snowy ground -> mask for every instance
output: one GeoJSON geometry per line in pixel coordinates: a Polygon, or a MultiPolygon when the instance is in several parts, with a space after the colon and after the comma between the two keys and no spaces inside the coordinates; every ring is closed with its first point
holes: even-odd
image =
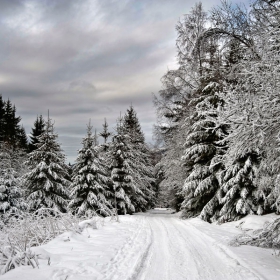
{"type": "Polygon", "coordinates": [[[87,228],[80,234],[66,232],[45,245],[33,249],[39,254],[40,260],[39,268],[34,269],[30,267],[20,267],[0,276],[2,280],[14,279],[28,280],[32,279],[41,280],[91,280],[95,279],[114,280],[121,279],[150,280],[211,279],[216,280],[223,279],[267,279],[272,280],[280,279],[280,257],[276,257],[273,250],[247,246],[233,247],[228,246],[228,242],[236,235],[248,230],[257,229],[266,221],[275,219],[276,215],[269,215],[261,217],[255,216],[250,216],[240,221],[219,226],[206,223],[198,219],[181,220],[169,210],[156,209],[146,213],[122,216],[119,223],[106,220],[103,227],[100,223],[97,229],[87,228]]]}

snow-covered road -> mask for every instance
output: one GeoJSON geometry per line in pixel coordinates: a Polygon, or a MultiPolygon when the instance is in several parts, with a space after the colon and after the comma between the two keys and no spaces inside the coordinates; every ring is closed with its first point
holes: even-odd
{"type": "Polygon", "coordinates": [[[168,210],[152,210],[148,212],[133,215],[120,216],[120,223],[110,221],[110,218],[106,218],[104,226],[100,224],[97,229],[87,228],[80,234],[69,232],[63,233],[47,244],[32,249],[39,257],[39,268],[25,267],[20,267],[0,276],[4,280],[28,280],[32,279],[41,280],[170,280],[197,280],[208,280],[263,279],[276,280],[280,279],[280,257],[275,257],[272,250],[253,247],[249,246],[231,247],[226,244],[237,234],[241,233],[240,225],[252,225],[256,219],[267,219],[263,217],[254,216],[244,218],[248,220],[231,223],[220,226],[206,223],[198,219],[180,220],[177,214],[173,214],[168,210]]]}
{"type": "Polygon", "coordinates": [[[241,265],[235,258],[231,257],[210,238],[190,224],[182,221],[170,214],[160,211],[154,211],[146,216],[146,220],[150,227],[152,234],[151,243],[148,253],[136,279],[143,280],[151,279],[155,280],[208,279],[222,280],[231,279],[262,279],[249,269],[241,265]]]}

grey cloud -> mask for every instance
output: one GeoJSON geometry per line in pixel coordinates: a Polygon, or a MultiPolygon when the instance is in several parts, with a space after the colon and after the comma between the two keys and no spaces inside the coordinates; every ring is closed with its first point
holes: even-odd
{"type": "Polygon", "coordinates": [[[95,87],[92,83],[82,80],[75,80],[77,81],[72,81],[69,85],[69,90],[72,91],[89,91],[93,93],[97,90],[96,89],[95,87]]]}
{"type": "MultiPolygon", "coordinates": [[[[0,0],[0,35],[1,39],[0,50],[0,91],[5,99],[10,98],[17,108],[27,132],[29,133],[37,115],[42,114],[46,116],[49,109],[61,142],[69,160],[73,161],[86,130],[86,125],[91,117],[93,126],[100,132],[105,116],[112,131],[116,118],[128,108],[132,102],[137,112],[148,142],[152,142],[152,128],[156,118],[152,102],[151,92],[157,92],[161,87],[160,78],[166,72],[168,65],[174,64],[176,52],[175,43],[176,35],[175,26],[181,14],[188,13],[194,2],[183,0],[105,0],[44,0],[20,1],[0,0]]],[[[203,2],[207,9],[219,1],[204,1],[203,2]]]]}

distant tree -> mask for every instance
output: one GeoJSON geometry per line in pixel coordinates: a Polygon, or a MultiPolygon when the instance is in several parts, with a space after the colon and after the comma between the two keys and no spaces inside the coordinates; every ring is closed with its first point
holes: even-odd
{"type": "Polygon", "coordinates": [[[145,138],[140,125],[136,112],[133,106],[131,104],[130,108],[128,108],[126,113],[124,116],[123,121],[123,125],[124,133],[126,133],[130,136],[132,144],[133,143],[140,143],[144,144],[145,140],[145,138]]]}
{"type": "Polygon", "coordinates": [[[68,172],[68,167],[65,161],[65,156],[57,140],[58,135],[54,131],[53,123],[49,117],[44,131],[38,138],[37,149],[30,153],[29,154],[26,163],[29,168],[29,172],[24,177],[24,181],[27,192],[27,199],[31,210],[36,210],[43,207],[53,208],[61,211],[65,211],[68,205],[69,193],[69,188],[70,182],[67,178],[69,177],[68,172]]]}
{"type": "Polygon", "coordinates": [[[45,130],[45,122],[42,116],[41,114],[38,118],[38,115],[34,123],[34,129],[33,127],[30,135],[30,139],[29,150],[30,152],[34,151],[37,147],[36,145],[39,141],[38,142],[38,138],[45,130]]]}
{"type": "Polygon", "coordinates": [[[110,156],[109,160],[110,162],[111,178],[113,183],[114,199],[113,205],[115,209],[117,209],[119,213],[124,214],[131,213],[135,212],[135,207],[132,202],[131,198],[136,194],[136,188],[134,180],[133,180],[131,167],[129,161],[132,157],[132,153],[131,140],[124,130],[123,124],[123,120],[121,117],[118,121],[116,130],[117,134],[113,136],[112,142],[110,146],[110,156]]]}
{"type": "Polygon", "coordinates": [[[92,136],[92,127],[90,123],[87,127],[87,136],[82,140],[83,147],[79,150],[72,176],[72,184],[70,185],[71,191],[71,199],[69,206],[69,208],[77,212],[77,214],[82,215],[89,212],[94,215],[99,214],[106,216],[111,215],[112,206],[110,202],[112,200],[113,196],[109,188],[111,181],[109,176],[108,178],[108,172],[107,167],[103,164],[103,159],[99,157],[98,147],[96,144],[96,134],[92,136]]]}
{"type": "Polygon", "coordinates": [[[150,151],[148,147],[145,143],[145,138],[143,133],[135,110],[132,105],[131,105],[124,116],[123,123],[123,132],[129,136],[128,140],[132,149],[131,157],[128,160],[131,170],[131,175],[133,178],[136,187],[136,191],[135,195],[131,198],[137,212],[138,211],[143,211],[149,208],[155,204],[155,192],[154,188],[155,180],[154,168],[152,164],[150,151]]]}
{"type": "Polygon", "coordinates": [[[9,99],[5,104],[4,111],[5,109],[4,116],[4,129],[3,127],[4,135],[4,141],[8,143],[12,146],[15,147],[17,142],[17,137],[19,133],[20,126],[19,125],[21,118],[15,116],[16,110],[15,105],[14,107],[9,99]]]}
{"type": "Polygon", "coordinates": [[[104,144],[106,144],[108,139],[111,135],[112,133],[111,134],[108,130],[108,122],[107,124],[106,118],[105,118],[103,126],[103,131],[98,134],[104,139],[104,144]]]}
{"type": "Polygon", "coordinates": [[[95,128],[95,132],[93,137],[94,143],[93,141],[94,146],[98,146],[99,145],[98,136],[96,129],[95,128]]]}
{"type": "Polygon", "coordinates": [[[0,142],[3,141],[4,141],[4,122],[5,106],[5,101],[4,103],[1,93],[0,96],[0,142]]]}
{"type": "Polygon", "coordinates": [[[20,117],[16,117],[16,107],[12,105],[11,101],[9,100],[5,102],[6,101],[3,101],[1,94],[0,96],[0,142],[3,141],[8,144],[11,148],[12,149],[18,149],[16,148],[27,150],[28,144],[28,142],[26,134],[24,129],[22,125],[20,126],[19,124],[21,120],[21,118],[20,117]]]}
{"type": "Polygon", "coordinates": [[[28,149],[29,145],[27,136],[24,128],[23,125],[21,125],[18,131],[17,140],[18,145],[20,148],[25,150],[26,152],[28,149]]]}

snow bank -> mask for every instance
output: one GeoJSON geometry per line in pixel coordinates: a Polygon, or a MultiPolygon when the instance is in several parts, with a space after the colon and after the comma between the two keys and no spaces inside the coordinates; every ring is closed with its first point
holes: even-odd
{"type": "Polygon", "coordinates": [[[268,249],[245,245],[234,247],[229,245],[238,235],[251,232],[262,229],[268,222],[272,222],[280,216],[273,214],[269,214],[263,216],[253,215],[249,215],[238,221],[225,223],[221,225],[211,224],[205,222],[198,218],[190,219],[183,222],[189,223],[213,240],[217,247],[236,259],[241,264],[248,267],[252,271],[257,273],[260,279],[276,280],[280,280],[280,257],[277,257],[277,253],[272,249],[268,249]]]}
{"type": "MultiPolygon", "coordinates": [[[[67,231],[61,234],[47,244],[32,248],[32,252],[38,256],[39,268],[33,268],[29,266],[23,266],[12,270],[1,276],[1,280],[28,280],[32,279],[41,280],[102,280],[149,279],[148,270],[155,271],[156,279],[165,274],[167,267],[178,272],[188,270],[193,271],[195,270],[187,265],[191,263],[199,268],[203,267],[205,273],[211,273],[216,271],[220,264],[213,256],[219,257],[232,270],[226,279],[263,279],[276,280],[280,279],[280,257],[275,257],[273,250],[249,246],[230,247],[229,242],[238,234],[259,229],[266,223],[274,220],[278,217],[273,214],[262,216],[248,216],[239,221],[220,225],[210,224],[197,218],[181,220],[168,209],[155,209],[145,213],[140,213],[136,215],[130,215],[120,216],[120,223],[106,218],[103,225],[100,221],[86,220],[78,224],[79,231],[67,231]],[[244,272],[246,276],[251,274],[251,278],[238,278],[244,272]],[[208,259],[217,266],[211,267],[210,262],[202,260],[208,259]],[[159,261],[153,263],[153,258],[159,261]],[[165,262],[166,266],[162,266],[165,262]]],[[[178,279],[186,279],[184,273],[178,279]]],[[[172,280],[169,278],[160,278],[166,280],[172,280]]],[[[222,269],[228,273],[227,269],[222,269]]],[[[218,278],[209,278],[213,280],[218,278]]]]}
{"type": "Polygon", "coordinates": [[[238,221],[231,222],[224,224],[221,225],[222,228],[226,228],[235,227],[240,229],[243,231],[253,231],[261,229],[263,229],[265,225],[272,222],[278,218],[280,217],[274,213],[270,214],[264,215],[263,216],[255,215],[249,215],[243,218],[238,221]]]}
{"type": "Polygon", "coordinates": [[[120,216],[120,223],[112,221],[108,217],[104,221],[104,226],[100,223],[88,220],[78,223],[82,233],[70,231],[64,232],[46,244],[37,247],[33,247],[32,251],[38,255],[39,268],[34,269],[29,266],[25,266],[14,269],[1,276],[1,280],[17,280],[15,279],[28,280],[32,279],[41,280],[47,280],[51,279],[56,280],[72,280],[115,279],[120,279],[133,274],[139,264],[149,245],[149,234],[148,229],[144,223],[145,217],[125,215],[127,216],[120,216]]]}

